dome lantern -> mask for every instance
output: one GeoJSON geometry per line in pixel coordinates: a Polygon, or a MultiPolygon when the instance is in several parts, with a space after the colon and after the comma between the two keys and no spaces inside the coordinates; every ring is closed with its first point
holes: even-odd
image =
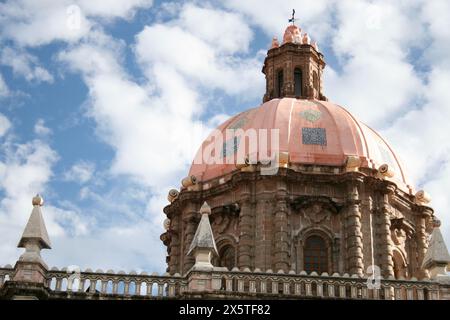
{"type": "Polygon", "coordinates": [[[302,34],[302,29],[295,25],[294,10],[293,17],[288,21],[293,23],[286,28],[284,34],[282,44],[280,45],[272,43],[271,47],[268,51],[262,71],[265,75],[266,79],[266,92],[263,98],[263,103],[275,98],[292,97],[304,99],[308,99],[327,100],[323,93],[322,76],[325,65],[323,54],[319,52],[317,42],[312,42],[307,33],[302,34]]]}

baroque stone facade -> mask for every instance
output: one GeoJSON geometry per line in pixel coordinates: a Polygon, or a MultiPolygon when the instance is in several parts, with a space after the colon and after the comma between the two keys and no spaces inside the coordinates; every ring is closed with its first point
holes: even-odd
{"type": "Polygon", "coordinates": [[[367,267],[374,265],[379,266],[384,277],[406,278],[425,278],[426,272],[421,265],[428,246],[428,238],[437,222],[430,207],[417,204],[414,198],[398,189],[394,183],[375,177],[368,172],[345,172],[345,166],[337,172],[326,167],[309,168],[304,166],[304,172],[282,167],[276,176],[261,176],[256,166],[249,166],[247,171],[240,171],[230,176],[228,181],[216,181],[216,185],[206,190],[183,190],[176,200],[164,210],[170,220],[168,231],[161,236],[168,247],[168,272],[185,274],[193,265],[195,261],[186,254],[198,224],[200,204],[206,201],[212,206],[211,223],[219,254],[217,261],[220,266],[266,270],[300,271],[305,270],[304,251],[305,241],[312,235],[319,235],[325,242],[327,262],[321,272],[365,275],[367,267]]]}

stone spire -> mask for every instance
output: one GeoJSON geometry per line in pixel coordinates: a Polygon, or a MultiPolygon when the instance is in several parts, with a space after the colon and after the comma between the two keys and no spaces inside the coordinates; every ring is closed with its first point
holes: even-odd
{"type": "Polygon", "coordinates": [[[209,219],[209,215],[211,214],[211,209],[209,205],[205,201],[200,210],[202,216],[187,254],[189,255],[193,253],[195,254],[195,262],[194,269],[203,268],[212,268],[213,266],[211,263],[212,253],[218,255],[217,249],[209,219]]]}
{"type": "Polygon", "coordinates": [[[429,269],[431,278],[434,278],[439,275],[446,275],[446,269],[450,262],[450,256],[448,250],[444,241],[439,227],[435,227],[432,233],[430,242],[426,253],[423,261],[422,268],[429,269]]]}
{"type": "Polygon", "coordinates": [[[25,248],[26,250],[24,254],[20,257],[19,261],[34,262],[41,262],[45,267],[45,263],[42,260],[40,254],[41,249],[51,249],[51,245],[50,241],[43,218],[41,208],[43,204],[43,199],[40,195],[36,195],[32,200],[33,208],[29,219],[18,245],[19,248],[25,248]]]}

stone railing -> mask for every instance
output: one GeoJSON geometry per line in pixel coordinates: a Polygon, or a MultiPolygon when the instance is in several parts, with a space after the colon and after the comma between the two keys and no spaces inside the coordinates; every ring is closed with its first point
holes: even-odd
{"type": "Polygon", "coordinates": [[[2,287],[5,282],[11,280],[14,272],[14,268],[10,265],[5,265],[4,267],[0,267],[0,288],[2,287]]]}
{"type": "Polygon", "coordinates": [[[351,299],[420,300],[439,299],[439,285],[431,281],[418,281],[414,278],[410,280],[393,280],[381,279],[379,289],[369,289],[366,278],[361,278],[356,275],[350,276],[346,274],[342,275],[336,274],[330,276],[325,273],[319,276],[315,271],[308,275],[304,271],[299,274],[292,273],[286,274],[269,272],[250,272],[234,271],[214,272],[212,276],[212,288],[218,293],[229,295],[243,295],[248,297],[261,298],[272,296],[289,299],[294,298],[351,299]]]}
{"type": "MultiPolygon", "coordinates": [[[[326,273],[319,275],[315,272],[308,274],[303,271],[299,274],[292,272],[286,274],[281,272],[275,273],[270,270],[262,272],[257,269],[252,272],[248,269],[241,271],[236,268],[230,271],[225,268],[217,268],[213,271],[203,271],[192,269],[185,277],[178,274],[171,275],[167,273],[162,275],[130,272],[131,273],[98,270],[94,272],[90,269],[80,272],[68,272],[67,267],[60,270],[53,268],[46,273],[46,281],[45,286],[49,288],[51,298],[64,298],[83,299],[96,296],[101,299],[170,299],[182,297],[195,298],[200,294],[202,298],[215,298],[294,299],[374,299],[397,300],[436,300],[442,298],[440,292],[440,284],[434,281],[413,279],[405,280],[381,279],[378,289],[370,289],[366,278],[361,278],[356,275],[351,276],[347,274],[340,275],[336,273],[330,276],[326,273]]],[[[6,280],[11,280],[14,270],[10,265],[0,268],[0,289],[6,280]]]]}
{"type": "Polygon", "coordinates": [[[187,288],[187,281],[178,274],[170,276],[169,274],[159,275],[156,273],[149,275],[144,272],[139,274],[132,272],[128,274],[122,271],[116,272],[109,270],[105,272],[98,270],[95,272],[89,269],[79,273],[73,272],[68,272],[66,267],[59,271],[56,267],[47,272],[47,285],[53,293],[59,293],[91,295],[97,294],[110,296],[112,298],[124,297],[161,298],[167,298],[176,297],[182,294],[187,288]]]}

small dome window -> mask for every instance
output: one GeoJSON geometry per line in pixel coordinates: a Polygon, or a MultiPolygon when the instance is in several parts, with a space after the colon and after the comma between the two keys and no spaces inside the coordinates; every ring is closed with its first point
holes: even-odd
{"type": "Polygon", "coordinates": [[[301,69],[297,68],[295,68],[294,73],[294,95],[297,97],[301,97],[302,95],[302,73],[301,69]]]}

